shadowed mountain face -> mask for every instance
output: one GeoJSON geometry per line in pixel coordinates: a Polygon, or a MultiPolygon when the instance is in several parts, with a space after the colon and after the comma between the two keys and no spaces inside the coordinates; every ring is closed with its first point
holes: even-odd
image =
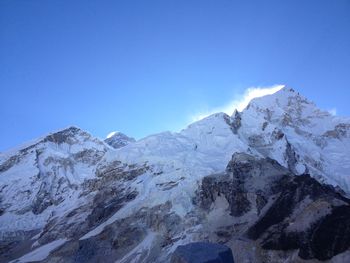
{"type": "Polygon", "coordinates": [[[129,137],[126,135],[120,132],[114,132],[111,136],[104,140],[107,144],[116,149],[123,147],[131,143],[137,141],[133,138],[129,137]]]}
{"type": "Polygon", "coordinates": [[[304,259],[314,259],[325,260],[345,251],[350,247],[349,233],[350,229],[350,200],[337,193],[334,187],[319,183],[308,175],[295,176],[273,160],[269,159],[258,159],[246,154],[235,154],[228,166],[225,174],[205,177],[199,194],[200,198],[200,204],[203,209],[208,210],[219,196],[223,196],[229,204],[227,216],[242,217],[254,211],[254,215],[246,218],[247,227],[241,232],[242,236],[257,241],[264,250],[299,250],[299,256],[304,259]]]}
{"type": "Polygon", "coordinates": [[[229,248],[223,245],[201,242],[196,242],[181,246],[178,247],[173,254],[171,259],[171,263],[218,263],[222,262],[227,263],[234,263],[233,259],[232,252],[229,248]]]}
{"type": "Polygon", "coordinates": [[[318,109],[314,104],[293,90],[285,88],[275,94],[252,100],[247,108],[230,116],[223,113],[217,113],[190,125],[179,133],[164,132],[136,141],[119,132],[104,142],[74,126],[50,134],[18,148],[0,154],[0,261],[16,260],[20,262],[40,261],[45,262],[168,262],[178,246],[198,241],[224,244],[232,249],[235,262],[301,262],[305,260],[330,260],[334,262],[350,262],[349,237],[349,206],[350,180],[348,176],[350,164],[350,121],[346,118],[336,117],[318,109]]]}

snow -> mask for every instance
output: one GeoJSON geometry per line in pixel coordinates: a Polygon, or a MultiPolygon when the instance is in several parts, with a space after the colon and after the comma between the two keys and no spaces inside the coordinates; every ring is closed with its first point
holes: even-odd
{"type": "Polygon", "coordinates": [[[59,239],[52,242],[42,246],[19,258],[10,262],[11,263],[23,263],[27,262],[40,261],[45,259],[49,256],[50,252],[63,245],[67,240],[68,239],[59,239]]]}
{"type": "Polygon", "coordinates": [[[142,242],[133,249],[126,255],[120,260],[116,261],[116,263],[142,263],[144,258],[147,258],[146,254],[147,255],[150,253],[151,247],[153,243],[156,238],[156,233],[152,232],[149,232],[142,242]]]}
{"type": "Polygon", "coordinates": [[[178,133],[166,132],[150,136],[117,150],[114,158],[121,160],[128,163],[141,163],[148,162],[154,164],[172,165],[177,168],[197,169],[201,169],[201,166],[213,170],[221,170],[225,167],[233,152],[238,151],[245,151],[248,147],[238,139],[232,132],[229,126],[224,119],[225,113],[220,113],[208,117],[191,125],[186,129],[178,133]],[[199,165],[196,167],[192,166],[199,165]]]}
{"type": "Polygon", "coordinates": [[[118,131],[112,131],[114,132],[110,132],[106,137],[108,139],[112,137],[118,133],[118,131]]]}
{"type": "Polygon", "coordinates": [[[145,163],[162,171],[162,175],[155,177],[150,174],[145,174],[138,179],[143,183],[131,185],[139,192],[138,198],[130,202],[105,222],[82,237],[81,239],[86,239],[101,233],[105,227],[120,218],[126,217],[143,206],[150,207],[164,203],[170,199],[173,205],[172,210],[180,216],[186,215],[192,208],[192,198],[202,178],[206,175],[223,171],[231,158],[234,152],[248,151],[248,147],[232,132],[231,128],[225,120],[228,116],[222,112],[208,117],[191,125],[179,133],[166,132],[150,136],[126,146],[106,155],[107,160],[110,162],[115,159],[131,164],[136,163],[145,163]],[[177,182],[178,184],[169,191],[162,191],[156,186],[167,182],[177,182]]]}
{"type": "MultiPolygon", "coordinates": [[[[230,125],[234,120],[235,116],[230,117],[224,113],[216,113],[192,124],[178,133],[166,132],[152,135],[118,149],[113,149],[97,139],[83,133],[75,135],[74,144],[63,143],[59,144],[37,140],[32,153],[28,153],[15,165],[8,170],[0,174],[0,188],[2,192],[3,203],[11,205],[0,218],[0,232],[21,230],[42,229],[52,215],[59,217],[72,209],[80,206],[89,201],[86,197],[79,198],[80,190],[72,190],[68,188],[68,192],[57,192],[57,195],[64,195],[66,201],[56,206],[51,206],[38,216],[30,212],[19,214],[15,212],[30,207],[43,182],[52,186],[50,189],[56,189],[55,179],[47,175],[54,175],[58,178],[64,178],[71,184],[80,185],[84,180],[94,178],[97,165],[72,159],[74,154],[87,150],[103,153],[102,162],[107,164],[117,160],[126,164],[145,165],[152,168],[130,183],[129,187],[137,189],[138,197],[128,203],[106,221],[80,238],[86,239],[101,233],[105,227],[119,219],[132,215],[142,207],[151,207],[171,201],[173,212],[180,216],[184,216],[192,210],[192,199],[204,176],[224,171],[234,152],[245,152],[256,156],[273,158],[287,168],[291,161],[286,153],[290,143],[295,159],[294,170],[298,174],[308,171],[314,176],[334,185],[340,185],[345,191],[350,192],[350,179],[348,175],[350,168],[350,137],[339,138],[325,137],[325,133],[332,130],[340,123],[350,123],[349,119],[332,115],[325,111],[319,110],[316,105],[294,91],[285,87],[273,94],[251,100],[247,108],[240,112],[241,126],[235,133],[230,125]],[[172,185],[172,189],[165,189],[160,186],[168,184],[172,185]],[[44,178],[37,180],[38,173],[44,174],[44,178]],[[35,150],[39,150],[41,154],[37,157],[35,150]],[[53,162],[47,162],[51,158],[53,162]]],[[[12,151],[1,155],[0,164],[16,152],[12,151]]],[[[216,211],[222,212],[226,203],[217,203],[216,211]]]]}
{"type": "Polygon", "coordinates": [[[63,143],[58,144],[51,141],[46,140],[47,136],[35,140],[35,145],[27,145],[23,148],[7,152],[2,155],[3,159],[0,165],[12,156],[18,156],[19,161],[11,167],[0,174],[1,203],[9,207],[6,211],[0,218],[0,236],[7,235],[6,233],[22,230],[26,231],[30,230],[43,228],[48,220],[53,214],[53,212],[63,212],[68,210],[75,206],[80,193],[70,186],[82,184],[84,180],[94,178],[95,174],[96,165],[92,165],[89,161],[76,160],[75,155],[85,151],[91,151],[102,154],[107,150],[106,145],[102,142],[82,131],[78,130],[72,138],[73,144],[63,143]],[[47,188],[53,198],[58,198],[62,197],[65,201],[55,206],[50,206],[40,214],[33,214],[32,209],[33,203],[43,186],[47,188]],[[25,148],[31,147],[29,150],[25,148]]]}
{"type": "MultiPolygon", "coordinates": [[[[287,228],[287,231],[292,232],[301,232],[305,231],[314,223],[321,218],[331,213],[332,212],[328,202],[323,200],[315,202],[309,198],[304,199],[294,210],[290,218],[296,218],[296,221],[290,222],[287,228]]],[[[346,203],[342,203],[338,205],[343,205],[346,203]]]]}
{"type": "Polygon", "coordinates": [[[120,132],[111,132],[104,141],[106,143],[112,147],[113,148],[117,149],[125,146],[136,141],[135,139],[124,134],[120,132]]]}
{"type": "MultiPolygon", "coordinates": [[[[334,185],[338,185],[348,192],[350,192],[350,180],[347,175],[350,165],[350,142],[349,138],[338,139],[324,138],[324,134],[328,131],[333,130],[335,126],[341,123],[350,123],[349,118],[334,116],[328,112],[318,109],[315,104],[309,101],[297,92],[286,87],[271,95],[255,99],[250,102],[249,107],[244,110],[241,114],[242,120],[242,126],[239,132],[242,139],[248,141],[248,138],[253,135],[259,135],[265,139],[269,138],[274,129],[281,130],[297,155],[298,162],[295,168],[296,172],[300,174],[307,170],[314,176],[318,178],[321,177],[327,183],[334,185]],[[325,141],[325,146],[318,145],[317,141],[325,141]],[[261,128],[266,121],[268,124],[265,130],[261,128]]],[[[285,149],[282,139],[281,141],[267,143],[263,148],[256,148],[262,155],[271,157],[276,160],[281,164],[287,167],[286,160],[282,160],[285,149]]]]}

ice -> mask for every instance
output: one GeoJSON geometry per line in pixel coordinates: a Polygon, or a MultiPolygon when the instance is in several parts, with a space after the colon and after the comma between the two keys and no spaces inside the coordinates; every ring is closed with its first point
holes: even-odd
{"type": "MultiPolygon", "coordinates": [[[[243,152],[262,157],[270,157],[297,174],[307,172],[316,178],[330,184],[338,185],[350,194],[350,131],[338,135],[335,127],[340,124],[350,125],[349,118],[334,116],[325,111],[318,109],[316,105],[292,89],[286,87],[273,94],[252,100],[246,109],[237,113],[241,119],[240,127],[236,131],[232,125],[236,116],[229,116],[224,113],[216,113],[194,123],[179,132],[162,132],[125,145],[118,149],[113,149],[84,131],[79,131],[71,138],[74,143],[55,143],[45,140],[45,136],[31,143],[0,155],[0,165],[17,154],[21,158],[11,167],[1,172],[0,177],[1,201],[9,207],[0,218],[0,233],[8,231],[42,229],[51,217],[59,217],[71,210],[89,202],[86,196],[81,196],[81,184],[86,180],[95,178],[95,172],[99,162],[79,160],[73,159],[76,154],[92,151],[101,155],[101,163],[107,164],[117,161],[132,165],[146,165],[151,168],[128,185],[138,191],[137,198],[129,202],[107,220],[79,238],[86,239],[101,233],[105,227],[119,219],[132,215],[142,207],[151,207],[171,201],[173,212],[182,217],[192,210],[192,199],[201,182],[202,178],[210,174],[223,172],[235,152],[243,152]],[[30,210],[35,197],[43,184],[49,185],[53,196],[64,196],[65,202],[50,206],[40,214],[35,215],[30,210]],[[72,189],[68,187],[64,193],[57,190],[59,179],[77,187],[72,189]],[[169,189],[163,190],[160,185],[172,184],[169,189]],[[33,147],[25,154],[19,153],[28,147],[33,147]]],[[[224,204],[222,203],[217,206],[219,212],[223,210],[224,204]]]]}

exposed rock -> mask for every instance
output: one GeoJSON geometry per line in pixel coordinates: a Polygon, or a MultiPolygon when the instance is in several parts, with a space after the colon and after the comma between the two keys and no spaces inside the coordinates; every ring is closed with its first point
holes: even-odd
{"type": "Polygon", "coordinates": [[[100,190],[94,198],[93,205],[93,209],[91,213],[87,218],[88,224],[90,228],[96,226],[101,223],[107,220],[111,215],[115,213],[127,203],[134,199],[137,195],[137,191],[134,191],[117,188],[109,188],[102,190],[100,190]]]}
{"type": "Polygon", "coordinates": [[[225,114],[224,118],[227,124],[229,124],[234,134],[237,134],[238,130],[241,126],[241,117],[240,113],[236,110],[235,110],[231,118],[227,115],[227,117],[225,114]]]}
{"type": "Polygon", "coordinates": [[[230,248],[224,245],[212,243],[198,242],[194,242],[196,243],[191,243],[177,247],[171,258],[171,263],[234,263],[232,252],[230,248]]]}
{"type": "Polygon", "coordinates": [[[39,232],[38,230],[33,230],[31,231],[18,231],[10,233],[9,234],[8,232],[6,236],[1,236],[0,241],[0,262],[8,262],[13,259],[16,258],[24,253],[31,251],[31,247],[35,240],[31,240],[31,237],[39,232]]]}
{"type": "Polygon", "coordinates": [[[96,176],[103,179],[105,181],[117,181],[121,180],[126,181],[132,180],[149,170],[150,168],[147,164],[139,165],[130,165],[124,164],[119,161],[116,161],[111,163],[102,165],[97,167],[96,172],[96,176]]]}
{"type": "MultiPolygon", "coordinates": [[[[280,129],[275,129],[272,133],[272,137],[277,140],[281,140],[285,135],[280,129]]],[[[264,125],[266,123],[265,121],[264,125]]]]}
{"type": "Polygon", "coordinates": [[[350,124],[345,123],[341,123],[337,125],[336,125],[334,129],[329,131],[325,132],[324,137],[328,137],[332,138],[341,139],[350,136],[350,124]]]}
{"type": "Polygon", "coordinates": [[[296,166],[298,162],[296,153],[295,152],[292,146],[289,142],[290,141],[286,140],[287,143],[285,153],[285,159],[287,160],[288,168],[291,171],[295,174],[299,174],[298,173],[296,169],[296,166]]]}
{"type": "Polygon", "coordinates": [[[21,156],[19,155],[15,155],[13,156],[12,156],[2,163],[0,165],[0,173],[4,172],[11,168],[12,167],[16,164],[20,162],[21,158],[21,156]]]}
{"type": "Polygon", "coordinates": [[[268,123],[269,122],[265,121],[262,126],[262,130],[265,131],[265,130],[268,125],[268,123]]]}
{"type": "MultiPolygon", "coordinates": [[[[299,256],[304,259],[314,259],[325,260],[345,251],[350,248],[350,200],[338,193],[334,187],[320,183],[308,175],[296,176],[273,160],[266,158],[257,158],[244,154],[235,154],[227,167],[225,174],[204,177],[199,195],[199,203],[207,212],[218,197],[223,195],[229,204],[230,215],[241,217],[249,213],[250,217],[245,217],[246,223],[251,226],[246,230],[245,236],[257,241],[264,250],[299,250],[299,256]]],[[[232,238],[232,232],[223,232],[218,229],[217,235],[227,235],[226,240],[232,238]]]]}
{"type": "Polygon", "coordinates": [[[70,127],[62,130],[51,134],[46,137],[43,141],[44,142],[48,141],[51,142],[58,144],[66,143],[69,144],[73,144],[77,142],[76,136],[81,136],[84,138],[89,139],[91,136],[86,132],[74,126],[70,127]]]}
{"type": "Polygon", "coordinates": [[[164,263],[169,261],[176,247],[198,241],[224,244],[232,249],[236,262],[262,263],[303,262],[310,259],[310,263],[329,259],[334,262],[350,262],[349,235],[349,200],[342,196],[350,193],[350,182],[347,175],[350,165],[349,151],[350,147],[349,119],[332,115],[321,110],[291,89],[283,89],[275,94],[252,100],[247,108],[241,112],[235,111],[231,117],[224,113],[214,114],[190,125],[180,132],[166,132],[149,136],[136,142],[129,138],[125,139],[115,137],[116,150],[76,127],[71,127],[48,135],[26,145],[0,154],[0,262],[19,258],[25,254],[47,249],[54,241],[67,242],[58,248],[54,247],[45,262],[120,262],[164,263]],[[314,180],[340,186],[336,189],[314,180]]]}
{"type": "Polygon", "coordinates": [[[82,240],[71,240],[55,251],[47,262],[96,262],[100,261],[107,262],[114,262],[121,259],[127,255],[129,259],[122,262],[129,262],[140,256],[138,251],[128,254],[137,246],[154,233],[159,233],[153,239],[151,238],[145,246],[147,250],[140,258],[146,262],[156,262],[162,247],[169,242],[166,237],[172,237],[180,233],[184,230],[179,216],[170,211],[172,205],[168,202],[164,204],[150,208],[144,208],[129,217],[117,220],[105,228],[101,233],[82,240]],[[157,251],[156,255],[151,251],[157,251]]]}
{"type": "Polygon", "coordinates": [[[323,185],[319,183],[314,179],[306,175],[293,178],[285,178],[281,184],[281,191],[278,197],[274,203],[268,210],[248,232],[248,236],[255,239],[260,238],[263,249],[278,249],[282,250],[299,249],[299,257],[306,259],[310,259],[315,258],[321,260],[329,259],[338,254],[347,250],[350,246],[350,200],[347,199],[336,193],[332,187],[323,185]]]}
{"type": "Polygon", "coordinates": [[[234,154],[226,169],[226,174],[220,175],[208,176],[203,179],[200,194],[200,202],[203,207],[208,209],[210,205],[215,199],[216,196],[222,194],[226,199],[230,205],[230,211],[232,216],[240,216],[249,211],[252,206],[257,207],[259,211],[263,208],[266,201],[273,192],[274,181],[285,176],[283,175],[290,174],[288,170],[281,166],[275,161],[271,159],[259,159],[244,153],[234,154]],[[250,202],[255,198],[254,205],[250,202]]]}
{"type": "Polygon", "coordinates": [[[113,135],[104,140],[105,142],[111,146],[116,149],[123,147],[131,143],[136,141],[135,139],[124,134],[120,132],[114,132],[113,135]]]}
{"type": "Polygon", "coordinates": [[[135,199],[138,193],[135,189],[130,188],[126,188],[121,184],[116,183],[109,185],[104,185],[104,188],[99,190],[91,202],[91,203],[77,208],[71,211],[61,218],[53,218],[48,222],[42,232],[38,241],[41,244],[45,244],[51,242],[56,239],[63,238],[74,238],[85,234],[90,230],[109,219],[114,214],[129,202],[135,199]]]}

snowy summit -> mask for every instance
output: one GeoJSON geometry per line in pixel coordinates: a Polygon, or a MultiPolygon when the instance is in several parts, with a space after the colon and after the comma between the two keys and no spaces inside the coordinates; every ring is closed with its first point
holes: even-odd
{"type": "Polygon", "coordinates": [[[199,241],[207,241],[224,244],[232,249],[235,262],[264,262],[270,256],[277,262],[295,262],[299,260],[333,260],[340,263],[350,260],[350,201],[347,197],[350,193],[350,118],[335,116],[321,109],[290,87],[278,87],[275,93],[252,99],[242,111],[235,110],[232,116],[225,113],[215,113],[193,123],[178,133],[165,132],[149,136],[137,141],[120,132],[115,132],[103,141],[76,127],[70,127],[50,134],[25,145],[1,154],[0,159],[0,222],[1,244],[5,249],[0,256],[0,261],[25,262],[35,261],[52,262],[168,262],[178,246],[199,241]],[[331,223],[341,219],[341,224],[331,223]]]}

